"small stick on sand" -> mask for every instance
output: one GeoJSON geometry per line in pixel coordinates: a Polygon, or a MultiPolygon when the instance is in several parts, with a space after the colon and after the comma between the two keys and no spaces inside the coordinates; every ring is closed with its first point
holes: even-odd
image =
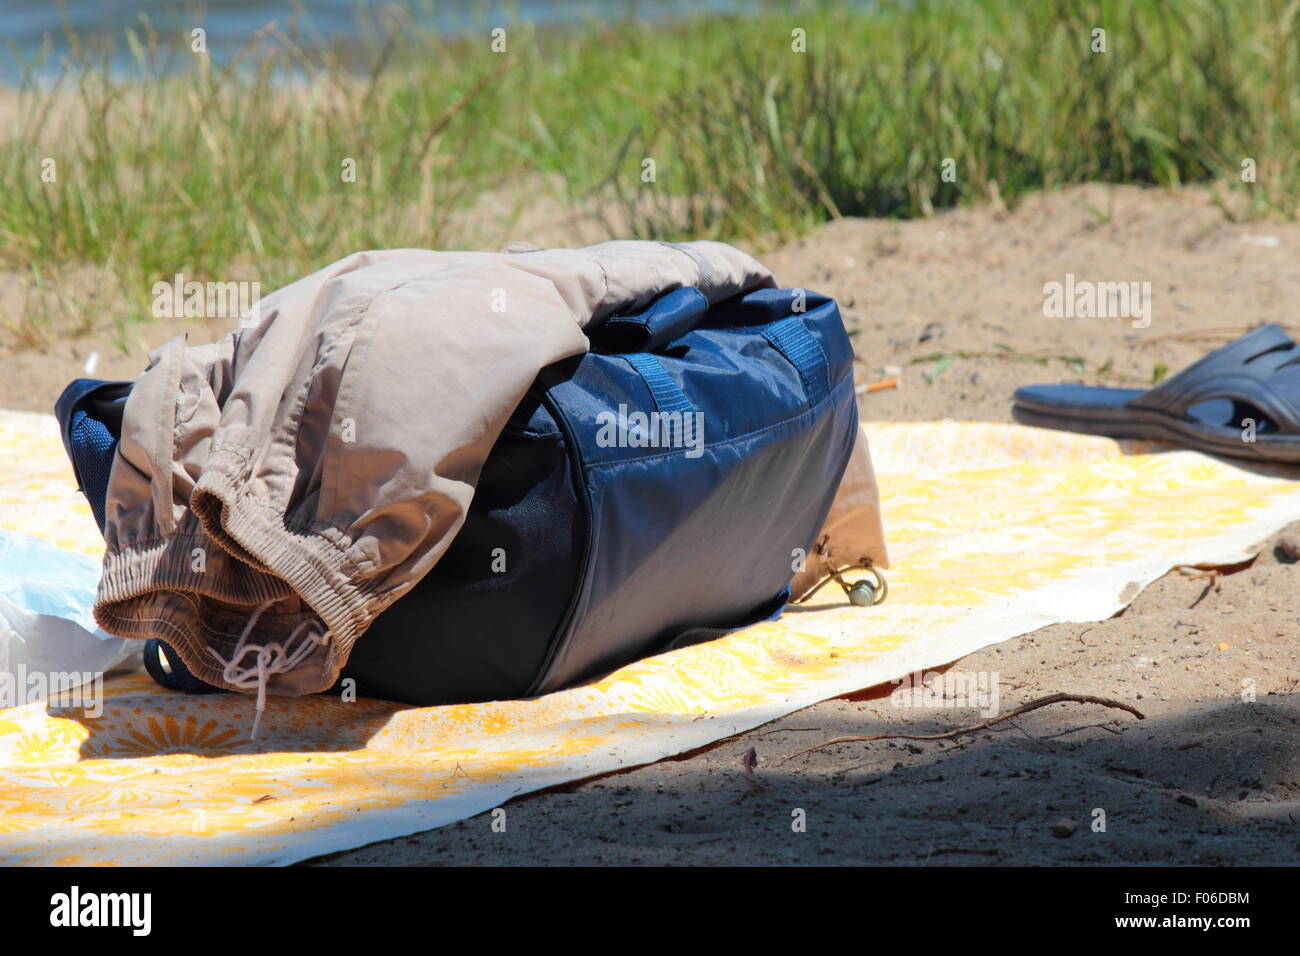
{"type": "Polygon", "coordinates": [[[1108,698],[1066,693],[1056,693],[1027,703],[1006,714],[981,723],[939,734],[923,735],[900,733],[884,733],[861,736],[838,737],[799,751],[789,756],[785,761],[833,745],[854,742],[865,742],[887,739],[899,739],[933,741],[948,739],[986,729],[1036,709],[1060,702],[1090,703],[1123,710],[1132,714],[1140,720],[1145,719],[1145,715],[1131,705],[1108,698]]]}

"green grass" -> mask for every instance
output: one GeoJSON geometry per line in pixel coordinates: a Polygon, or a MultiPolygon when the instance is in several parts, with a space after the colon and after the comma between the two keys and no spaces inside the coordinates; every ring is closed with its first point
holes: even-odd
{"type": "Polygon", "coordinates": [[[871,14],[818,6],[769,9],[753,17],[696,19],[670,26],[592,24],[560,31],[511,26],[505,55],[491,52],[487,33],[449,43],[400,20],[374,27],[367,54],[305,53],[289,35],[269,30],[250,43],[233,71],[184,51],[169,55],[182,69],[164,72],[170,41],[143,28],[131,39],[137,75],[120,79],[106,70],[103,50],[84,44],[53,86],[25,84],[14,133],[0,143],[0,271],[22,273],[28,292],[0,321],[21,342],[88,328],[108,303],[120,324],[147,315],[151,282],[180,272],[197,279],[257,278],[266,291],[360,247],[452,247],[475,242],[477,208],[486,192],[517,194],[516,210],[545,188],[565,204],[597,210],[638,237],[740,239],[762,248],[837,215],[919,216],[947,207],[1083,181],[1156,184],[1218,182],[1224,208],[1236,217],[1295,217],[1300,185],[1300,0],[992,0],[884,2],[871,14]],[[68,295],[67,274],[90,266],[114,285],[102,296],[68,295]],[[806,30],[807,53],[791,52],[791,29],[806,30]],[[1106,29],[1106,53],[1090,51],[1092,28],[1106,29]],[[42,182],[41,161],[56,161],[58,182],[42,182]],[[356,183],[341,181],[341,162],[357,161],[356,183]],[[1255,161],[1257,182],[1241,182],[1241,162],[1255,161]],[[656,161],[657,182],[641,181],[645,158],[656,161]],[[940,176],[945,157],[954,160],[954,182],[940,176]],[[300,83],[283,81],[292,68],[307,75],[300,83]]]}

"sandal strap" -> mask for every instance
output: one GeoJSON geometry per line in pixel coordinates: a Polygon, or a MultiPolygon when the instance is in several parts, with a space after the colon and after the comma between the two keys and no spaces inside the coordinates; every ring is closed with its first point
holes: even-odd
{"type": "Polygon", "coordinates": [[[1129,402],[1130,407],[1157,411],[1191,421],[1190,408],[1209,400],[1227,399],[1258,408],[1285,434],[1300,434],[1300,348],[1278,324],[1262,326],[1211,352],[1185,369],[1129,402]]]}

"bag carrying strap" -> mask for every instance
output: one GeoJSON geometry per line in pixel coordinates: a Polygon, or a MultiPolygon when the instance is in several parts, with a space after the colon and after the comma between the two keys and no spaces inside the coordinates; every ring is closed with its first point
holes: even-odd
{"type": "MultiPolygon", "coordinates": [[[[693,411],[693,406],[652,353],[676,340],[697,327],[709,308],[708,300],[698,289],[686,287],[666,293],[642,313],[610,317],[599,330],[597,338],[604,345],[613,345],[646,382],[660,412],[693,411]]],[[[808,292],[797,290],[764,290],[757,294],[762,300],[761,309],[781,317],[761,324],[740,327],[766,339],[797,371],[802,381],[809,408],[827,399],[830,389],[830,366],[825,351],[804,321],[804,310],[794,311],[793,306],[806,300],[808,292]]]]}
{"type": "Polygon", "coordinates": [[[622,356],[642,378],[652,394],[657,410],[662,413],[684,412],[689,413],[694,411],[693,405],[678,385],[668,374],[655,356],[647,353],[629,353],[622,356]]]}
{"type": "Polygon", "coordinates": [[[709,309],[709,301],[700,290],[692,287],[683,287],[661,295],[643,311],[635,314],[610,316],[593,334],[593,341],[619,352],[652,352],[665,346],[694,329],[709,309]]]}
{"type": "Polygon", "coordinates": [[[756,332],[765,338],[796,368],[802,380],[810,408],[826,398],[830,390],[829,362],[821,345],[805,325],[799,314],[794,315],[756,328],[756,332]]]}

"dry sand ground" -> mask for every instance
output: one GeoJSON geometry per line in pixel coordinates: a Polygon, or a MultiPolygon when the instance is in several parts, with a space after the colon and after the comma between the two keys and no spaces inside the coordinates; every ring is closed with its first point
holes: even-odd
{"type": "MultiPolygon", "coordinates": [[[[1097,625],[1055,625],[963,658],[960,670],[999,673],[1003,709],[1058,691],[1114,697],[1140,707],[1147,720],[1091,706],[1057,704],[961,741],[850,743],[782,762],[787,755],[831,736],[883,732],[938,733],[982,719],[969,710],[910,710],[890,705],[888,687],[813,706],[757,730],[657,764],[533,795],[508,804],[506,833],[493,833],[490,816],[322,858],[327,864],[530,863],[879,863],[929,865],[977,863],[1294,863],[1300,856],[1300,580],[1300,523],[1265,543],[1254,563],[1210,579],[1172,572],[1145,590],[1124,613],[1097,625]],[[807,833],[790,830],[794,808],[807,811],[807,833]],[[752,788],[742,768],[751,747],[758,757],[752,788]],[[1242,680],[1254,680],[1256,702],[1241,701],[1242,680]],[[1098,809],[1106,813],[1105,833],[1091,829],[1098,809]]],[[[902,388],[865,395],[860,407],[867,420],[1010,420],[1009,396],[1017,385],[1040,381],[1075,381],[1142,387],[1160,364],[1175,372],[1210,348],[1263,321],[1300,325],[1300,225],[1230,225],[1201,189],[1167,192],[1088,187],[1031,197],[1009,214],[993,208],[963,210],[916,222],[841,221],[764,257],[783,283],[834,294],[855,329],[861,380],[884,378],[886,365],[902,368],[902,388]],[[1120,320],[1043,318],[1043,284],[1068,274],[1081,279],[1152,282],[1152,322],[1141,331],[1120,320]]],[[[94,336],[40,353],[1,353],[0,407],[46,409],[92,348],[102,354],[97,376],[136,374],[141,356],[115,357],[94,336]]],[[[142,342],[153,347],[175,330],[160,325],[140,330],[142,342]]],[[[557,243],[564,238],[517,231],[517,237],[557,243]]]]}

